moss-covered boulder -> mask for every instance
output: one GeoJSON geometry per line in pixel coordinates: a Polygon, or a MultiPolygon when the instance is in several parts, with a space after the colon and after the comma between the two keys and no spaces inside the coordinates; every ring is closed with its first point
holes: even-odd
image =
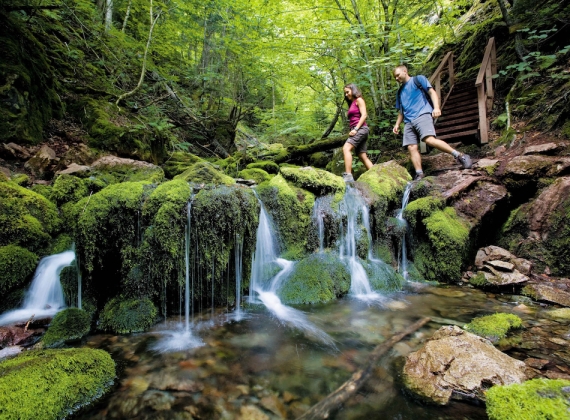
{"type": "Polygon", "coordinates": [[[390,161],[374,166],[357,179],[360,182],[368,184],[374,193],[381,197],[384,197],[390,201],[398,200],[408,181],[411,181],[411,176],[405,168],[393,161],[390,161]]]}
{"type": "Polygon", "coordinates": [[[124,299],[120,297],[116,297],[108,302],[100,314],[98,327],[100,330],[107,331],[118,334],[124,334],[147,331],[156,321],[157,310],[154,304],[148,299],[124,299]]]}
{"type": "Polygon", "coordinates": [[[266,181],[268,181],[275,175],[271,175],[262,169],[253,168],[251,169],[246,169],[242,170],[238,173],[238,177],[248,180],[253,180],[259,184],[266,181]]]}
{"type": "Polygon", "coordinates": [[[235,180],[217,169],[214,165],[206,161],[199,161],[180,174],[175,176],[174,179],[180,179],[197,184],[231,185],[235,184],[235,180]]]}
{"type": "Polygon", "coordinates": [[[284,304],[311,304],[327,302],[344,295],[350,290],[350,274],[346,266],[339,258],[338,253],[328,252],[313,254],[295,264],[294,270],[281,289],[278,293],[284,304]]]}
{"type": "Polygon", "coordinates": [[[246,166],[246,169],[260,169],[265,171],[270,174],[278,174],[279,172],[279,167],[275,162],[271,161],[258,161],[251,163],[246,166]]]}
{"type": "Polygon", "coordinates": [[[391,292],[400,290],[405,283],[405,279],[390,266],[381,260],[373,259],[375,260],[364,260],[360,261],[367,274],[371,288],[376,291],[391,292]]]}
{"type": "Polygon", "coordinates": [[[501,313],[479,317],[474,319],[464,327],[465,330],[480,336],[486,338],[492,342],[497,342],[501,339],[505,338],[508,332],[514,329],[518,329],[522,328],[522,321],[518,315],[501,313]]]}
{"type": "Polygon", "coordinates": [[[448,207],[442,210],[436,210],[428,217],[422,220],[423,229],[414,232],[423,235],[416,239],[417,246],[413,251],[413,259],[416,267],[426,280],[447,282],[456,281],[461,278],[461,271],[471,246],[469,238],[470,226],[458,216],[454,208],[448,207]]]}
{"type": "Polygon", "coordinates": [[[553,275],[560,276],[570,276],[570,177],[562,177],[543,190],[534,200],[512,211],[508,219],[500,230],[498,244],[518,256],[532,261],[536,271],[540,272],[548,266],[553,275]]]}
{"type": "Polygon", "coordinates": [[[130,182],[147,181],[151,183],[161,183],[164,179],[164,172],[162,168],[151,163],[144,161],[124,158],[120,158],[116,156],[107,155],[100,158],[91,164],[91,176],[102,180],[107,184],[122,182],[130,182]]]}
{"type": "Polygon", "coordinates": [[[83,179],[71,175],[63,174],[56,178],[50,191],[50,199],[60,206],[71,201],[75,202],[88,195],[89,193],[88,186],[83,179]]]}
{"type": "Polygon", "coordinates": [[[7,292],[16,288],[24,286],[26,282],[31,278],[35,270],[38,260],[38,256],[34,253],[15,245],[0,246],[0,295],[6,296],[7,292]]]}
{"type": "Polygon", "coordinates": [[[69,343],[77,341],[84,337],[90,330],[91,317],[86,311],[76,308],[68,308],[56,314],[49,326],[47,331],[42,338],[41,342],[45,348],[52,348],[61,347],[69,343]]]}
{"type": "Polygon", "coordinates": [[[490,420],[508,420],[515,419],[519,420],[556,419],[568,419],[570,410],[570,381],[566,380],[533,379],[520,384],[514,384],[503,386],[494,386],[486,392],[486,409],[490,420]]]}
{"type": "Polygon", "coordinates": [[[104,395],[112,385],[115,378],[115,364],[108,353],[101,350],[83,348],[79,349],[69,349],[34,351],[26,352],[14,358],[0,362],[0,417],[4,419],[34,420],[39,418],[49,420],[66,418],[104,395]]]}
{"type": "Polygon", "coordinates": [[[61,221],[56,206],[45,197],[41,195],[11,182],[0,182],[0,233],[0,245],[16,244],[35,252],[41,252],[48,244],[52,235],[56,233],[61,225],[61,221]]]}
{"type": "Polygon", "coordinates": [[[345,190],[345,182],[339,177],[327,171],[311,167],[293,168],[282,167],[280,170],[281,175],[288,181],[297,187],[302,188],[311,192],[318,196],[321,196],[331,194],[343,194],[345,190]]]}
{"type": "Polygon", "coordinates": [[[168,178],[172,178],[182,173],[194,164],[203,160],[201,158],[193,154],[186,152],[179,151],[173,153],[164,163],[162,167],[165,173],[168,178]]]}
{"type": "Polygon", "coordinates": [[[281,248],[284,252],[284,257],[290,259],[299,259],[306,253],[307,241],[311,227],[311,217],[315,200],[314,194],[308,191],[288,183],[280,173],[269,181],[261,184],[257,188],[258,193],[277,229],[281,243],[281,248]]]}

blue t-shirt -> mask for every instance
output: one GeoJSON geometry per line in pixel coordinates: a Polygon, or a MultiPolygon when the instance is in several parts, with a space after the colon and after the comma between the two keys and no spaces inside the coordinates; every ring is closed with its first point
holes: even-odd
{"type": "MultiPolygon", "coordinates": [[[[402,87],[400,93],[400,98],[396,97],[396,108],[404,115],[404,122],[408,123],[412,121],[423,114],[432,113],[433,109],[421,89],[417,87],[411,77],[402,87]]],[[[415,77],[425,89],[426,93],[432,87],[427,78],[421,74],[413,77],[415,77]]]]}

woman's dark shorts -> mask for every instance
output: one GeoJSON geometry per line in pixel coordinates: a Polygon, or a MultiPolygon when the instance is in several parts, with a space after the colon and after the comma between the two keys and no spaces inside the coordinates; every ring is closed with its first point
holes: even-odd
{"type": "Polygon", "coordinates": [[[355,154],[365,153],[367,150],[367,141],[369,133],[369,129],[368,126],[362,126],[355,135],[348,138],[347,142],[355,147],[355,154]]]}
{"type": "Polygon", "coordinates": [[[427,113],[419,116],[411,122],[405,124],[404,129],[403,142],[402,146],[405,147],[419,143],[419,141],[429,136],[435,136],[436,134],[434,126],[432,114],[427,113]]]}

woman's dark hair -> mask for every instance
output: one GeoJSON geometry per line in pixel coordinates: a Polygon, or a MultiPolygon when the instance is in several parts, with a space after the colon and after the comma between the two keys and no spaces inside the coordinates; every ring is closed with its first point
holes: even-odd
{"type": "MultiPolygon", "coordinates": [[[[362,97],[362,93],[354,83],[351,83],[344,86],[344,89],[349,88],[351,91],[352,95],[355,99],[358,98],[362,97]]],[[[349,106],[352,102],[352,100],[349,100],[345,95],[345,99],[349,106]]]]}

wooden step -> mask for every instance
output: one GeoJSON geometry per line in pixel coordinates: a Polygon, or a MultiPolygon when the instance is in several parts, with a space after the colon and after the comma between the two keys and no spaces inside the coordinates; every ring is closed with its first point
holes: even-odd
{"type": "Polygon", "coordinates": [[[476,92],[472,92],[468,91],[456,92],[454,89],[448,99],[448,101],[453,99],[460,98],[467,96],[473,96],[477,97],[476,92]]]}
{"type": "Polygon", "coordinates": [[[474,122],[465,124],[452,126],[443,128],[437,128],[436,126],[436,132],[439,136],[440,133],[449,133],[457,131],[465,130],[475,128],[475,130],[478,126],[478,121],[474,122]]]}
{"type": "Polygon", "coordinates": [[[476,98],[470,97],[472,98],[463,98],[458,101],[454,103],[448,104],[447,101],[444,108],[450,107],[450,109],[451,109],[464,106],[470,104],[477,103],[477,98],[476,98]]]}
{"type": "Polygon", "coordinates": [[[456,133],[441,135],[442,136],[437,135],[437,138],[441,140],[445,140],[453,138],[470,136],[478,134],[479,129],[472,129],[474,130],[469,130],[456,133]]]}
{"type": "Polygon", "coordinates": [[[452,107],[448,109],[445,109],[441,112],[447,117],[452,116],[452,115],[456,116],[458,114],[462,114],[461,117],[465,116],[466,112],[467,111],[475,109],[476,110],[478,109],[478,105],[475,101],[475,103],[470,104],[459,107],[452,107]]]}
{"type": "Polygon", "coordinates": [[[443,117],[438,118],[437,122],[435,125],[436,129],[439,127],[443,127],[453,125],[469,122],[473,121],[477,121],[478,123],[479,117],[478,112],[465,117],[454,119],[448,119],[450,118],[443,119],[443,117]]]}

